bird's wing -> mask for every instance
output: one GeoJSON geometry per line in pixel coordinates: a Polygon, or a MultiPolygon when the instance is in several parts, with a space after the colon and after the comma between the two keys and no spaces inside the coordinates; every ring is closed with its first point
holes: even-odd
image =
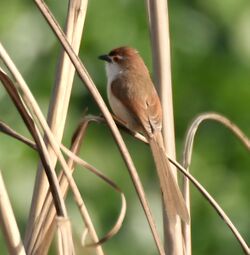
{"type": "Polygon", "coordinates": [[[122,77],[114,80],[111,85],[111,90],[113,94],[126,108],[141,125],[146,133],[150,136],[156,132],[161,131],[162,125],[162,111],[159,98],[155,89],[151,81],[145,81],[142,79],[138,79],[136,83],[130,86],[128,86],[131,81],[126,79],[126,77],[122,77]]]}

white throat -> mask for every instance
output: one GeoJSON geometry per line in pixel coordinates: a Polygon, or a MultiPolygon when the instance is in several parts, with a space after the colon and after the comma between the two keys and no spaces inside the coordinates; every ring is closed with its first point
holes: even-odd
{"type": "Polygon", "coordinates": [[[108,84],[111,84],[114,79],[123,72],[120,66],[116,63],[107,63],[105,64],[107,77],[108,81],[108,84]]]}

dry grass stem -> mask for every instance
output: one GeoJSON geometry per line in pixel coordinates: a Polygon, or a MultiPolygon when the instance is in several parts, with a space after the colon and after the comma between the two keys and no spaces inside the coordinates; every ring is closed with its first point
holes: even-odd
{"type": "MultiPolygon", "coordinates": [[[[97,246],[98,249],[100,249],[99,245],[103,243],[109,239],[117,233],[121,227],[126,213],[126,200],[124,195],[121,191],[119,187],[110,179],[105,176],[101,172],[91,165],[77,156],[76,154],[80,147],[82,137],[84,133],[83,133],[81,128],[77,128],[78,132],[75,136],[72,148],[71,150],[67,149],[64,145],[60,145],[62,150],[69,158],[68,164],[73,172],[73,162],[78,164],[87,169],[103,180],[108,184],[116,191],[120,193],[122,203],[121,208],[118,219],[112,228],[104,237],[99,240],[98,241],[97,236],[93,229],[91,220],[86,207],[83,201],[77,203],[83,217],[84,221],[92,240],[93,240],[93,244],[87,246],[97,246]]],[[[62,190],[63,194],[65,195],[67,188],[67,183],[65,183],[65,178],[63,174],[59,176],[60,183],[62,190]]],[[[85,123],[81,123],[81,127],[85,130],[86,126],[85,123]]]]}
{"type": "MultiPolygon", "coordinates": [[[[27,111],[27,107],[25,107],[13,83],[4,72],[0,70],[0,78],[6,90],[16,107],[25,124],[36,143],[37,149],[39,155],[45,171],[50,185],[50,189],[53,199],[56,210],[57,215],[63,217],[67,217],[67,213],[63,198],[61,194],[59,184],[55,173],[53,168],[51,167],[50,160],[44,141],[41,139],[41,135],[35,125],[30,115],[27,111]]],[[[68,241],[71,237],[71,231],[64,232],[64,236],[68,236],[68,241]]],[[[34,252],[34,254],[37,254],[37,248],[32,246],[30,252],[34,252]]],[[[42,246],[43,250],[46,247],[42,246]]],[[[62,229],[63,232],[66,229],[62,229]]],[[[43,253],[38,253],[41,254],[43,253]]]]}
{"type": "Polygon", "coordinates": [[[183,165],[185,168],[189,168],[191,161],[194,138],[199,127],[201,123],[208,120],[212,120],[220,123],[229,129],[243,144],[249,151],[250,149],[250,141],[248,137],[241,131],[239,127],[232,122],[227,118],[217,113],[211,112],[212,113],[207,113],[201,114],[195,118],[192,122],[191,126],[190,126],[186,135],[184,148],[183,155],[183,165]]]}
{"type": "MultiPolygon", "coordinates": [[[[60,150],[60,146],[57,141],[54,137],[36,101],[29,89],[27,85],[19,72],[5,50],[4,49],[0,43],[0,55],[3,61],[6,65],[17,81],[19,87],[23,94],[23,100],[31,111],[35,116],[35,117],[41,125],[44,130],[46,135],[49,142],[56,154],[62,166],[64,172],[70,184],[71,182],[71,175],[65,160],[60,150]]],[[[40,138],[39,142],[41,142],[42,148],[44,152],[46,153],[39,156],[44,156],[44,154],[47,158],[47,161],[50,162],[46,147],[43,142],[41,138],[40,138]]],[[[32,249],[33,244],[28,247],[32,249]]],[[[47,162],[43,162],[43,164],[45,163],[47,162]]]]}
{"type": "Polygon", "coordinates": [[[174,128],[173,105],[172,92],[171,67],[170,44],[169,24],[168,11],[168,6],[166,0],[153,1],[155,0],[147,0],[147,9],[149,21],[150,30],[151,34],[151,39],[153,59],[154,73],[155,84],[159,92],[160,97],[163,110],[163,131],[164,139],[167,140],[166,147],[168,154],[175,158],[175,147],[174,128]]]}
{"type": "Polygon", "coordinates": [[[16,80],[20,90],[21,90],[22,94],[23,94],[22,99],[26,104],[31,112],[33,116],[34,113],[35,117],[41,125],[45,132],[46,136],[57,155],[63,168],[65,171],[65,175],[70,177],[69,173],[65,159],[64,159],[62,154],[60,151],[60,146],[54,137],[39,107],[28,86],[25,82],[21,75],[10,58],[5,50],[1,44],[0,45],[0,56],[1,58],[16,80]]]}
{"type": "Polygon", "coordinates": [[[4,182],[1,171],[0,172],[0,223],[6,242],[9,253],[9,254],[16,255],[26,255],[26,253],[23,244],[16,221],[9,198],[4,182]]]}
{"type": "MultiPolygon", "coordinates": [[[[42,227],[42,226],[48,222],[39,221],[39,217],[49,219],[55,217],[55,212],[54,208],[51,204],[52,200],[50,195],[47,200],[47,207],[45,203],[43,209],[42,207],[41,213],[38,217],[36,223],[36,227],[34,228],[33,235],[37,237],[34,241],[33,249],[36,250],[37,245],[40,241],[44,240],[42,243],[46,242],[48,236],[42,227]],[[54,212],[52,217],[45,208],[48,208],[49,206],[50,211],[54,212]],[[43,229],[43,231],[40,230],[43,229]]],[[[82,200],[82,204],[78,203],[86,226],[89,231],[88,231],[91,238],[95,244],[100,243],[97,236],[92,223],[89,215],[87,209],[82,200]]],[[[25,143],[33,149],[37,149],[34,142],[21,135],[9,127],[9,126],[2,122],[0,122],[0,130],[6,134],[20,141],[25,143]]],[[[122,211],[117,222],[110,232],[112,233],[116,232],[120,229],[121,224],[125,215],[126,207],[126,203],[124,195],[122,193],[122,211]]],[[[98,255],[104,254],[100,245],[96,249],[98,255]]],[[[112,235],[108,234],[102,239],[108,239],[107,237],[112,235]]],[[[89,166],[88,162],[84,162],[84,166],[89,166]]],[[[99,171],[98,176],[102,175],[99,171]]],[[[91,169],[94,169],[94,167],[90,166],[91,169]]],[[[61,180],[59,177],[60,184],[61,186],[61,180]]],[[[44,248],[41,243],[40,247],[44,248]]],[[[68,151],[67,148],[64,147],[65,150],[68,151]]],[[[104,175],[103,179],[107,179],[104,175]]],[[[72,162],[74,160],[69,160],[72,162]]],[[[52,225],[54,226],[54,224],[49,224],[52,225]]],[[[115,184],[112,185],[115,186],[115,184]]]]}
{"type": "Polygon", "coordinates": [[[52,168],[50,164],[50,160],[44,143],[38,130],[29,113],[26,109],[28,109],[24,105],[13,83],[7,75],[0,69],[0,79],[5,89],[15,106],[23,120],[30,133],[35,141],[39,155],[43,164],[48,180],[50,184],[50,188],[52,193],[54,202],[58,215],[63,216],[67,216],[66,208],[60,192],[59,186],[56,175],[52,168]]]}
{"type": "MultiPolygon", "coordinates": [[[[175,158],[175,139],[174,124],[173,111],[172,92],[171,69],[170,44],[168,9],[167,0],[161,0],[157,1],[151,0],[147,0],[147,11],[148,13],[151,36],[153,58],[154,76],[161,100],[163,111],[163,135],[165,143],[165,147],[168,154],[173,158],[175,158]]],[[[175,225],[169,224],[170,220],[170,215],[168,215],[168,211],[163,209],[164,234],[165,252],[170,255],[175,254],[182,255],[183,251],[181,227],[180,219],[177,216],[177,221],[175,225]]],[[[172,168],[174,174],[176,177],[176,170],[172,168]]],[[[168,208],[162,201],[164,208],[168,208]]]]}
{"type": "Polygon", "coordinates": [[[0,131],[18,140],[22,142],[33,149],[37,150],[36,144],[34,142],[18,133],[7,125],[7,124],[2,121],[0,121],[0,131]]]}
{"type": "Polygon", "coordinates": [[[61,43],[68,54],[78,73],[80,77],[85,83],[86,86],[94,99],[102,112],[108,124],[117,143],[123,158],[127,166],[132,180],[145,213],[150,227],[157,247],[160,254],[165,254],[161,244],[161,241],[157,232],[155,224],[150,210],[148,205],[144,191],[137,172],[134,165],[130,155],[122,138],[107,107],[87,71],[78,57],[74,52],[71,47],[66,38],[63,32],[48,8],[43,1],[37,0],[35,2],[53,30],[61,43]]]}
{"type": "Polygon", "coordinates": [[[74,245],[73,242],[72,235],[68,234],[71,233],[71,225],[69,220],[62,217],[58,217],[56,218],[57,230],[57,236],[58,244],[57,246],[59,255],[75,255],[74,245]]]}
{"type": "MultiPolygon", "coordinates": [[[[250,141],[248,137],[240,130],[240,128],[233,123],[228,119],[220,114],[211,112],[212,113],[207,113],[201,114],[195,118],[190,126],[186,135],[184,148],[183,153],[183,167],[189,171],[189,167],[191,163],[193,147],[194,139],[197,131],[200,126],[200,124],[206,121],[212,120],[220,123],[229,129],[243,144],[250,151],[250,141]]],[[[187,253],[187,255],[191,255],[191,231],[190,226],[184,224],[183,228],[183,232],[187,253]]],[[[246,253],[247,249],[247,246],[243,239],[237,231],[235,227],[230,224],[232,223],[227,221],[229,219],[222,214],[221,216],[226,223],[230,228],[246,253]]],[[[189,188],[189,183],[185,177],[184,180],[184,195],[188,202],[187,206],[190,211],[189,188]]]]}
{"type": "MultiPolygon", "coordinates": [[[[67,113],[75,71],[74,67],[64,51],[63,51],[61,55],[56,73],[56,79],[49,107],[48,122],[52,132],[59,143],[62,139],[67,113]]],[[[74,50],[78,55],[81,40],[88,0],[77,0],[73,1],[69,1],[68,15],[66,25],[66,35],[68,40],[71,44],[74,50]]],[[[39,164],[32,201],[29,220],[27,226],[25,241],[26,247],[32,245],[32,239],[28,244],[28,236],[33,236],[32,231],[34,223],[42,207],[48,188],[48,183],[44,176],[42,165],[39,164]]],[[[57,156],[47,142],[46,143],[51,160],[52,167],[56,166],[57,156]]],[[[50,245],[53,234],[52,232],[50,240],[46,240],[46,244],[50,245]]]]}
{"type": "MultiPolygon", "coordinates": [[[[118,219],[112,228],[102,239],[98,240],[98,238],[95,231],[86,207],[84,203],[79,194],[75,194],[76,190],[72,190],[75,195],[75,199],[80,210],[84,222],[86,226],[89,231],[88,232],[93,242],[90,246],[97,246],[97,254],[103,254],[100,244],[104,242],[109,239],[117,233],[121,227],[126,213],[126,200],[124,195],[116,184],[104,175],[98,170],[94,167],[74,154],[79,150],[79,146],[81,143],[81,139],[83,134],[81,128],[78,128],[78,133],[74,140],[73,149],[72,147],[73,152],[68,149],[62,144],[61,147],[65,154],[69,157],[68,164],[69,168],[73,168],[73,162],[79,164],[89,170],[108,184],[115,190],[120,193],[122,203],[121,208],[118,219]]],[[[34,242],[33,249],[37,251],[37,247],[41,240],[47,240],[48,236],[47,232],[45,231],[48,227],[44,227],[44,223],[46,225],[53,220],[55,216],[55,212],[54,208],[51,204],[51,196],[49,197],[50,194],[47,194],[47,198],[44,204],[40,214],[37,219],[36,223],[36,227],[32,234],[37,237],[35,239],[33,236],[34,242]],[[45,222],[41,221],[40,218],[48,220],[45,222]]],[[[26,138],[19,134],[4,123],[0,121],[0,131],[2,126],[4,127],[4,133],[5,133],[21,141],[23,141],[32,148],[37,149],[35,144],[30,140],[26,138]]],[[[60,186],[62,190],[62,193],[65,197],[66,189],[63,184],[63,180],[65,180],[65,176],[62,174],[60,174],[59,179],[60,186]]],[[[85,123],[81,123],[81,127],[85,128],[85,123]]],[[[44,248],[42,243],[40,247],[44,248]]],[[[48,226],[52,227],[53,223],[48,226]]]]}

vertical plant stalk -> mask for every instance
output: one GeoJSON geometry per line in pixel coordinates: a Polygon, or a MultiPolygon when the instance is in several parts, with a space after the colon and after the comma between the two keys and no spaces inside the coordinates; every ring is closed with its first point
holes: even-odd
{"type": "MultiPolygon", "coordinates": [[[[161,100],[163,111],[163,136],[165,141],[165,145],[167,153],[171,158],[175,159],[175,140],[174,127],[173,108],[172,95],[171,72],[170,43],[169,29],[168,12],[167,0],[160,0],[156,1],[152,0],[147,0],[147,9],[148,13],[151,36],[153,58],[154,76],[157,87],[161,100]]],[[[182,255],[183,253],[181,226],[179,218],[177,219],[177,223],[174,225],[170,225],[169,222],[167,212],[163,209],[164,234],[165,250],[166,254],[174,255],[175,254],[182,255]]],[[[174,173],[176,177],[176,169],[174,173]]]]}
{"type": "MultiPolygon", "coordinates": [[[[65,242],[66,238],[68,238],[69,237],[64,235],[67,234],[67,231],[71,231],[71,224],[69,220],[62,217],[57,217],[56,221],[57,225],[57,246],[58,254],[61,255],[76,255],[76,254],[73,248],[68,244],[73,243],[73,239],[72,239],[68,242],[65,242]]],[[[44,254],[46,253],[42,253],[38,252],[35,254],[44,254]]],[[[72,234],[71,237],[72,238],[72,234]]]]}
{"type": "Polygon", "coordinates": [[[5,185],[3,180],[1,170],[0,173],[0,222],[2,230],[3,231],[9,253],[9,254],[18,255],[26,255],[26,253],[23,244],[16,221],[11,205],[5,185]]]}
{"type": "MultiPolygon", "coordinates": [[[[62,140],[63,133],[65,125],[70,97],[72,88],[75,69],[64,50],[60,58],[57,71],[56,79],[50,103],[48,117],[48,122],[51,130],[58,142],[62,140]]],[[[86,0],[70,0],[69,3],[68,14],[66,26],[66,32],[67,38],[77,55],[79,50],[88,1],[86,0]]],[[[48,183],[41,164],[39,164],[32,201],[30,213],[25,236],[25,246],[27,247],[32,246],[33,240],[27,237],[32,236],[31,231],[32,233],[37,218],[41,211],[48,189],[48,183]]],[[[54,151],[48,143],[46,142],[51,161],[52,166],[55,167],[57,161],[57,157],[54,151]]]]}
{"type": "MultiPolygon", "coordinates": [[[[191,233],[191,216],[189,224],[183,224],[182,228],[183,238],[183,244],[185,247],[185,255],[190,255],[192,254],[192,250],[191,233]]],[[[184,180],[183,183],[183,196],[186,203],[187,209],[189,213],[189,215],[191,215],[190,204],[190,183],[189,179],[184,176],[181,178],[184,180]]],[[[188,168],[184,161],[183,160],[184,163],[182,164],[185,169],[189,172],[189,166],[188,168]]]]}

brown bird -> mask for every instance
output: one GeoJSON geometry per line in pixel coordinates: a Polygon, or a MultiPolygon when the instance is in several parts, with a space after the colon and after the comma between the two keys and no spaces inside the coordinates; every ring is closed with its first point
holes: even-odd
{"type": "Polygon", "coordinates": [[[163,193],[164,203],[171,222],[176,222],[176,215],[178,214],[184,222],[189,222],[189,215],[183,198],[172,172],[170,164],[167,158],[161,130],[162,130],[162,109],[160,101],[152,81],[148,70],[137,50],[129,47],[121,47],[112,50],[109,54],[100,56],[99,59],[106,61],[106,72],[108,81],[107,90],[109,103],[114,114],[131,130],[143,133],[148,140],[151,148],[157,171],[161,188],[163,193]]]}

